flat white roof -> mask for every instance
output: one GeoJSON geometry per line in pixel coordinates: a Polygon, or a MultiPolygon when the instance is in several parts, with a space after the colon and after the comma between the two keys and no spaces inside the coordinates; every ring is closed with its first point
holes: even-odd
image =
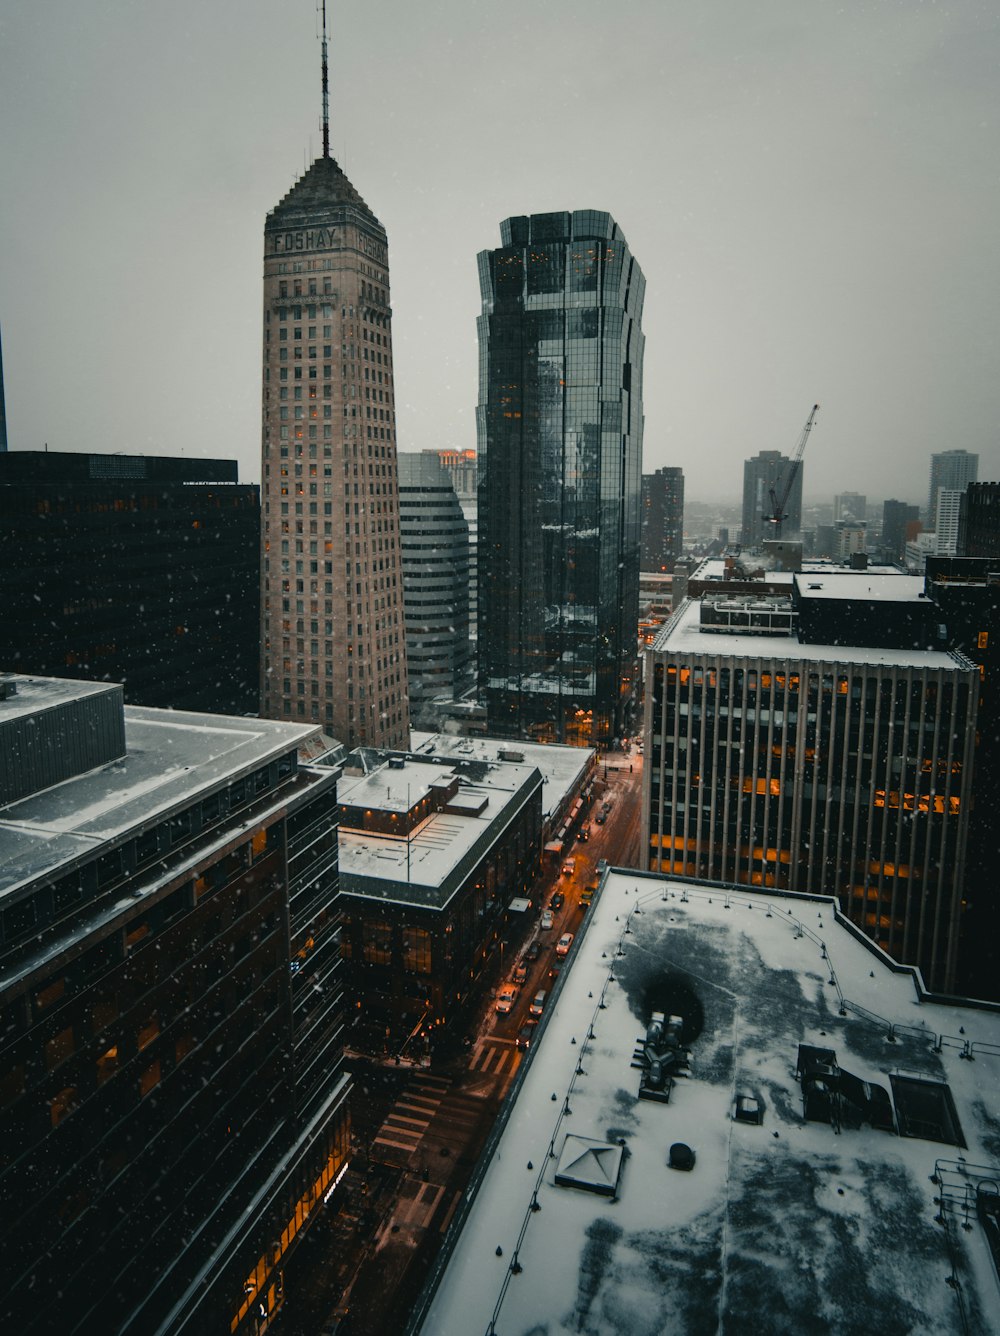
{"type": "Polygon", "coordinates": [[[0,895],[44,875],[56,875],[59,868],[125,838],[131,831],[166,818],[172,812],[189,806],[199,792],[210,791],[292,749],[318,732],[317,728],[254,718],[240,718],[125,705],[125,757],[0,808],[0,895]]]}
{"type": "Polygon", "coordinates": [[[434,785],[459,777],[456,811],[432,813],[406,837],[341,827],[339,833],[339,861],[342,889],[351,893],[437,905],[448,875],[461,863],[536,774],[534,765],[492,761],[478,773],[462,774],[452,764],[406,759],[401,768],[384,763],[368,776],[340,778],[337,797],[341,804],[391,812],[406,810],[434,785]]]}
{"type": "Polygon", "coordinates": [[[836,917],[831,900],[720,891],[617,870],[606,877],[558,983],[487,1152],[468,1213],[452,1226],[457,1236],[419,1330],[427,1336],[586,1332],[591,1336],[642,1336],[744,1329],[779,1314],[782,1331],[998,1331],[997,1279],[973,1205],[971,1232],[952,1203],[968,1184],[999,1173],[1000,1016],[994,1011],[920,1001],[912,972],[898,972],[836,917]],[[966,1146],[806,1120],[796,1068],[800,1043],[834,1050],[839,1067],[890,1092],[890,1072],[916,1075],[920,1091],[949,1088],[966,1146]],[[641,1099],[633,1055],[654,1010],[682,1016],[691,1065],[665,1104],[641,1099]],[[554,1182],[570,1135],[625,1149],[616,1199],[554,1182]],[[756,1098],[764,1112],[760,1126],[733,1120],[739,1094],[756,1098]],[[690,1173],[669,1168],[672,1144],[685,1143],[697,1156],[690,1173]],[[940,1195],[947,1195],[946,1225],[938,1223],[940,1195]]]}
{"type": "Polygon", "coordinates": [[[810,598],[847,599],[865,602],[874,600],[896,602],[916,601],[924,598],[924,577],[905,575],[901,573],[881,574],[873,571],[849,572],[835,570],[818,572],[808,571],[796,574],[795,581],[801,591],[810,598]]]}
{"type": "Polygon", "coordinates": [[[542,795],[543,821],[559,809],[569,794],[580,785],[594,754],[591,749],[555,744],[545,744],[477,737],[468,737],[413,731],[411,735],[411,749],[416,752],[456,759],[497,762],[501,752],[522,754],[526,763],[538,769],[544,779],[542,795]]]}
{"type": "Polygon", "coordinates": [[[653,652],[682,653],[698,656],[723,656],[785,660],[818,661],[849,664],[959,670],[965,667],[950,652],[942,651],[801,643],[795,635],[736,633],[702,628],[700,624],[700,600],[688,600],[656,638],[652,646],[653,652]]]}

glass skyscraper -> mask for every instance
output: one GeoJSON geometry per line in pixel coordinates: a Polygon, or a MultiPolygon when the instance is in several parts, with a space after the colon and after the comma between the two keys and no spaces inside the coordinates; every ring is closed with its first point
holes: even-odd
{"type": "Polygon", "coordinates": [[[625,733],[636,683],[642,430],[643,276],[611,214],[589,210],[508,218],[501,225],[502,247],[478,255],[483,311],[479,318],[480,390],[477,420],[479,463],[479,679],[491,734],[580,743],[605,744],[625,733]]]}

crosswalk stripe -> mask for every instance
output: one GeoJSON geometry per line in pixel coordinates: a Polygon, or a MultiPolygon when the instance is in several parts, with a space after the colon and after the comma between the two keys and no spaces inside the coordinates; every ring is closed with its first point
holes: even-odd
{"type": "MultiPolygon", "coordinates": [[[[420,1128],[425,1128],[430,1125],[430,1119],[420,1119],[409,1117],[401,1114],[391,1113],[385,1121],[385,1125],[391,1124],[396,1127],[405,1124],[420,1128]]],[[[401,1127],[400,1130],[408,1130],[401,1127]]]]}

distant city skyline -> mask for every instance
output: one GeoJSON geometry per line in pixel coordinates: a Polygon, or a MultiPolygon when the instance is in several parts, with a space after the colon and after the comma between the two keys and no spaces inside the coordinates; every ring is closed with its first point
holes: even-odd
{"type": "MultiPolygon", "coordinates": [[[[545,8],[508,0],[502,25],[482,0],[438,0],[419,8],[388,0],[374,7],[331,7],[331,149],[387,229],[390,243],[399,449],[466,449],[475,446],[477,252],[494,244],[496,219],[518,212],[610,207],[647,272],[644,473],[666,465],[684,468],[689,500],[738,501],[744,460],[764,448],[790,453],[811,402],[824,408],[803,463],[805,504],[845,489],[925,503],[930,454],[961,446],[980,454],[980,478],[1000,478],[1000,388],[992,371],[1000,342],[1000,256],[994,238],[1000,25],[986,6],[827,7],[793,0],[685,5],[676,0],[627,0],[612,17],[593,0],[545,8]],[[587,135],[564,134],[586,115],[587,135]]],[[[0,46],[0,111],[7,125],[0,220],[4,252],[0,296],[9,448],[235,457],[247,482],[259,476],[260,219],[319,150],[319,52],[312,6],[203,6],[182,0],[168,8],[55,3],[7,8],[0,46]]]]}

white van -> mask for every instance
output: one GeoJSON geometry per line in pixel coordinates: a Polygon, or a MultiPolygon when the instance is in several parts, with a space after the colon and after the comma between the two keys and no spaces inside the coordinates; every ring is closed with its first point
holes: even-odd
{"type": "Polygon", "coordinates": [[[541,1016],[543,1012],[546,998],[546,990],[539,990],[536,994],[529,1008],[529,1013],[534,1016],[541,1016]]]}

